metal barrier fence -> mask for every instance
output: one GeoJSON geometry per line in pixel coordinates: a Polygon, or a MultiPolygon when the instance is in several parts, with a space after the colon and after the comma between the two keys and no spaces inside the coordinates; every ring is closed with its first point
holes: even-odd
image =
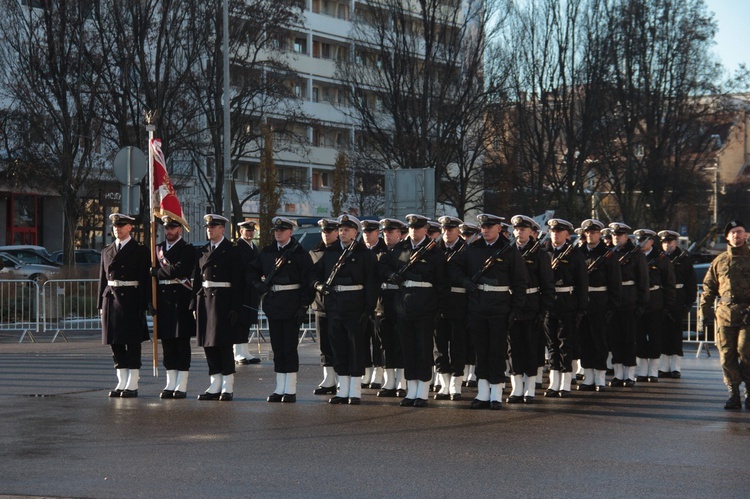
{"type": "MultiPolygon", "coordinates": [[[[34,280],[0,280],[0,332],[20,332],[19,344],[27,337],[33,342],[36,342],[35,334],[44,333],[52,334],[52,343],[60,336],[68,342],[67,332],[98,332],[101,327],[100,317],[97,305],[98,279],[60,279],[46,281],[41,286],[34,280]]],[[[698,345],[697,357],[704,348],[710,357],[708,346],[714,342],[716,327],[704,327],[702,331],[697,331],[697,323],[701,323],[702,315],[699,305],[702,288],[699,284],[695,313],[689,313],[683,339],[685,343],[698,345]]],[[[260,310],[258,324],[250,328],[250,342],[266,341],[265,335],[268,331],[268,319],[260,310]]],[[[308,319],[300,327],[300,343],[306,338],[316,341],[315,328],[315,316],[312,310],[308,308],[308,319]]]]}

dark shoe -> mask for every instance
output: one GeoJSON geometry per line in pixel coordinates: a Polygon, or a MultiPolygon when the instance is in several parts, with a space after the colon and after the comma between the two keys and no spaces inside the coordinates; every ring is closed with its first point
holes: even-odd
{"type": "Polygon", "coordinates": [[[296,401],[296,394],[283,394],[281,402],[284,403],[295,403],[296,401]]]}
{"type": "Polygon", "coordinates": [[[382,389],[377,392],[376,396],[379,397],[397,397],[397,390],[395,389],[382,389]]]}
{"type": "Polygon", "coordinates": [[[566,398],[570,396],[570,391],[568,390],[560,390],[558,393],[558,397],[561,398],[566,398]]]}
{"type": "Polygon", "coordinates": [[[732,393],[729,398],[724,405],[724,409],[741,409],[742,405],[741,400],[739,393],[732,393]]]}
{"type": "Polygon", "coordinates": [[[400,398],[405,398],[407,394],[407,391],[404,389],[397,389],[396,392],[396,396],[400,398]]]}
{"type": "Polygon", "coordinates": [[[405,398],[398,404],[402,407],[411,407],[415,405],[415,399],[405,398]]]}
{"type": "Polygon", "coordinates": [[[415,398],[414,401],[413,406],[416,407],[427,407],[428,403],[428,401],[424,399],[419,398],[415,398]]]}
{"type": "Polygon", "coordinates": [[[577,381],[574,377],[572,380],[571,378],[571,384],[572,386],[576,386],[577,385],[577,381]]]}
{"type": "Polygon", "coordinates": [[[681,372],[679,371],[673,371],[670,373],[672,379],[680,379],[681,377],[681,372]]]}
{"type": "Polygon", "coordinates": [[[523,398],[523,402],[526,404],[530,404],[534,403],[535,399],[535,397],[531,396],[524,396],[523,398]]]}
{"type": "Polygon", "coordinates": [[[462,387],[466,387],[468,386],[468,382],[465,380],[463,381],[462,382],[462,387]]]}
{"type": "Polygon", "coordinates": [[[261,359],[256,357],[252,357],[254,358],[246,359],[248,364],[253,365],[262,363],[261,362],[261,359]]]}
{"type": "Polygon", "coordinates": [[[430,387],[430,391],[434,392],[438,392],[442,389],[442,385],[435,385],[430,387]]]}
{"type": "Polygon", "coordinates": [[[451,401],[458,401],[462,400],[462,395],[459,393],[455,394],[452,394],[449,396],[451,401]]]}
{"type": "Polygon", "coordinates": [[[490,409],[493,410],[501,410],[503,406],[501,401],[491,401],[490,404],[490,409]]]}
{"type": "Polygon", "coordinates": [[[382,385],[381,383],[370,383],[369,388],[370,389],[374,390],[378,390],[381,389],[382,385]]]}
{"type": "Polygon", "coordinates": [[[335,385],[328,387],[319,386],[313,391],[314,395],[333,395],[336,393],[337,389],[335,385]]]}
{"type": "Polygon", "coordinates": [[[512,395],[507,398],[506,402],[509,404],[513,404],[522,403],[524,398],[525,397],[521,396],[512,395]]]}
{"type": "Polygon", "coordinates": [[[138,396],[138,390],[131,390],[125,389],[120,393],[120,397],[123,398],[137,398],[138,396]]]}
{"type": "Polygon", "coordinates": [[[283,396],[283,394],[272,393],[272,394],[267,397],[267,401],[273,403],[278,403],[282,402],[283,396]]]}
{"type": "Polygon", "coordinates": [[[596,391],[599,392],[603,392],[607,391],[607,388],[603,385],[597,385],[596,387],[596,391]]]}
{"type": "Polygon", "coordinates": [[[624,385],[624,381],[620,379],[616,378],[613,378],[608,384],[608,386],[613,387],[623,387],[624,385]]]}
{"type": "Polygon", "coordinates": [[[335,397],[330,398],[328,402],[333,405],[337,405],[348,404],[349,399],[346,397],[333,396],[335,397]]]}
{"type": "Polygon", "coordinates": [[[160,395],[160,398],[163,399],[173,399],[174,397],[174,391],[172,390],[163,390],[160,395]]]}
{"type": "Polygon", "coordinates": [[[348,400],[348,404],[351,405],[361,405],[361,398],[357,397],[350,397],[348,400]]]}
{"type": "Polygon", "coordinates": [[[656,383],[659,381],[657,376],[648,376],[647,381],[650,383],[656,383]]]}
{"type": "Polygon", "coordinates": [[[746,394],[745,402],[744,404],[746,409],[750,409],[750,396],[749,398],[746,394]]]}
{"type": "Polygon", "coordinates": [[[113,389],[115,390],[111,390],[108,395],[111,398],[119,398],[123,390],[119,389],[113,389]]]}
{"type": "Polygon", "coordinates": [[[544,393],[544,397],[558,397],[558,391],[551,389],[547,389],[544,393]]]}
{"type": "Polygon", "coordinates": [[[468,381],[466,385],[468,387],[476,388],[478,385],[478,381],[476,380],[470,380],[472,381],[468,381]]]}
{"type": "Polygon", "coordinates": [[[584,375],[579,373],[576,373],[575,376],[575,380],[584,380],[584,375]]]}
{"type": "Polygon", "coordinates": [[[475,399],[470,403],[469,408],[472,409],[489,409],[491,405],[489,401],[484,401],[476,399],[475,399]]]}
{"type": "Polygon", "coordinates": [[[636,376],[636,380],[634,381],[641,382],[646,382],[648,381],[648,377],[646,376],[636,376]]]}
{"type": "Polygon", "coordinates": [[[182,391],[178,391],[176,389],[173,393],[173,399],[186,399],[186,392],[182,391]]]}
{"type": "Polygon", "coordinates": [[[661,378],[670,378],[671,376],[671,374],[669,372],[658,370],[658,377],[661,378]]]}
{"type": "Polygon", "coordinates": [[[204,392],[197,397],[197,400],[219,400],[220,398],[220,393],[216,393],[204,392]]]}
{"type": "Polygon", "coordinates": [[[577,390],[580,391],[595,391],[596,389],[595,385],[591,384],[582,384],[577,386],[577,390]]]}
{"type": "Polygon", "coordinates": [[[613,375],[614,373],[614,369],[606,369],[605,374],[608,375],[613,375]]]}
{"type": "Polygon", "coordinates": [[[369,383],[361,383],[361,387],[362,389],[366,389],[369,388],[369,383]]]}
{"type": "Polygon", "coordinates": [[[448,394],[439,394],[439,393],[434,395],[434,400],[448,400],[450,399],[450,395],[448,394]]]}
{"type": "Polygon", "coordinates": [[[219,400],[222,401],[232,401],[233,399],[233,393],[229,392],[222,392],[219,397],[219,400]]]}
{"type": "Polygon", "coordinates": [[[636,383],[634,380],[630,379],[626,379],[623,383],[624,383],[623,387],[634,387],[636,383]]]}

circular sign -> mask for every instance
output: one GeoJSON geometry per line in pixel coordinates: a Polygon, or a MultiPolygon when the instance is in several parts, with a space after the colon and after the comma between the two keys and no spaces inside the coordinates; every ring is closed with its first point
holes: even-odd
{"type": "Polygon", "coordinates": [[[133,186],[139,184],[142,179],[146,174],[148,169],[146,156],[139,148],[132,146],[126,146],[119,151],[114,160],[114,173],[118,181],[122,184],[129,186],[133,186]]]}

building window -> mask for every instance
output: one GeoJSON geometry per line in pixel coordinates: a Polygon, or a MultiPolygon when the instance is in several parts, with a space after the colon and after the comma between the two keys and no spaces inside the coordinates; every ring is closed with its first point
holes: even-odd
{"type": "Polygon", "coordinates": [[[306,54],[307,52],[307,40],[303,38],[295,38],[294,43],[294,51],[298,53],[302,53],[306,54]]]}
{"type": "Polygon", "coordinates": [[[327,171],[317,170],[313,170],[312,177],[312,189],[316,191],[321,191],[331,190],[332,186],[332,177],[331,172],[327,171]]]}

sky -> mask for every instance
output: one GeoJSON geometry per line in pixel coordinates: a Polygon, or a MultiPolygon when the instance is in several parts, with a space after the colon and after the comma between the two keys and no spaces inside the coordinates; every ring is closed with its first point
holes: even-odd
{"type": "Polygon", "coordinates": [[[704,0],[709,11],[713,12],[717,21],[719,30],[715,38],[714,52],[720,57],[725,68],[730,71],[736,70],[740,63],[745,63],[750,69],[750,44],[748,44],[748,35],[750,31],[747,24],[750,19],[750,0],[704,0]]]}

